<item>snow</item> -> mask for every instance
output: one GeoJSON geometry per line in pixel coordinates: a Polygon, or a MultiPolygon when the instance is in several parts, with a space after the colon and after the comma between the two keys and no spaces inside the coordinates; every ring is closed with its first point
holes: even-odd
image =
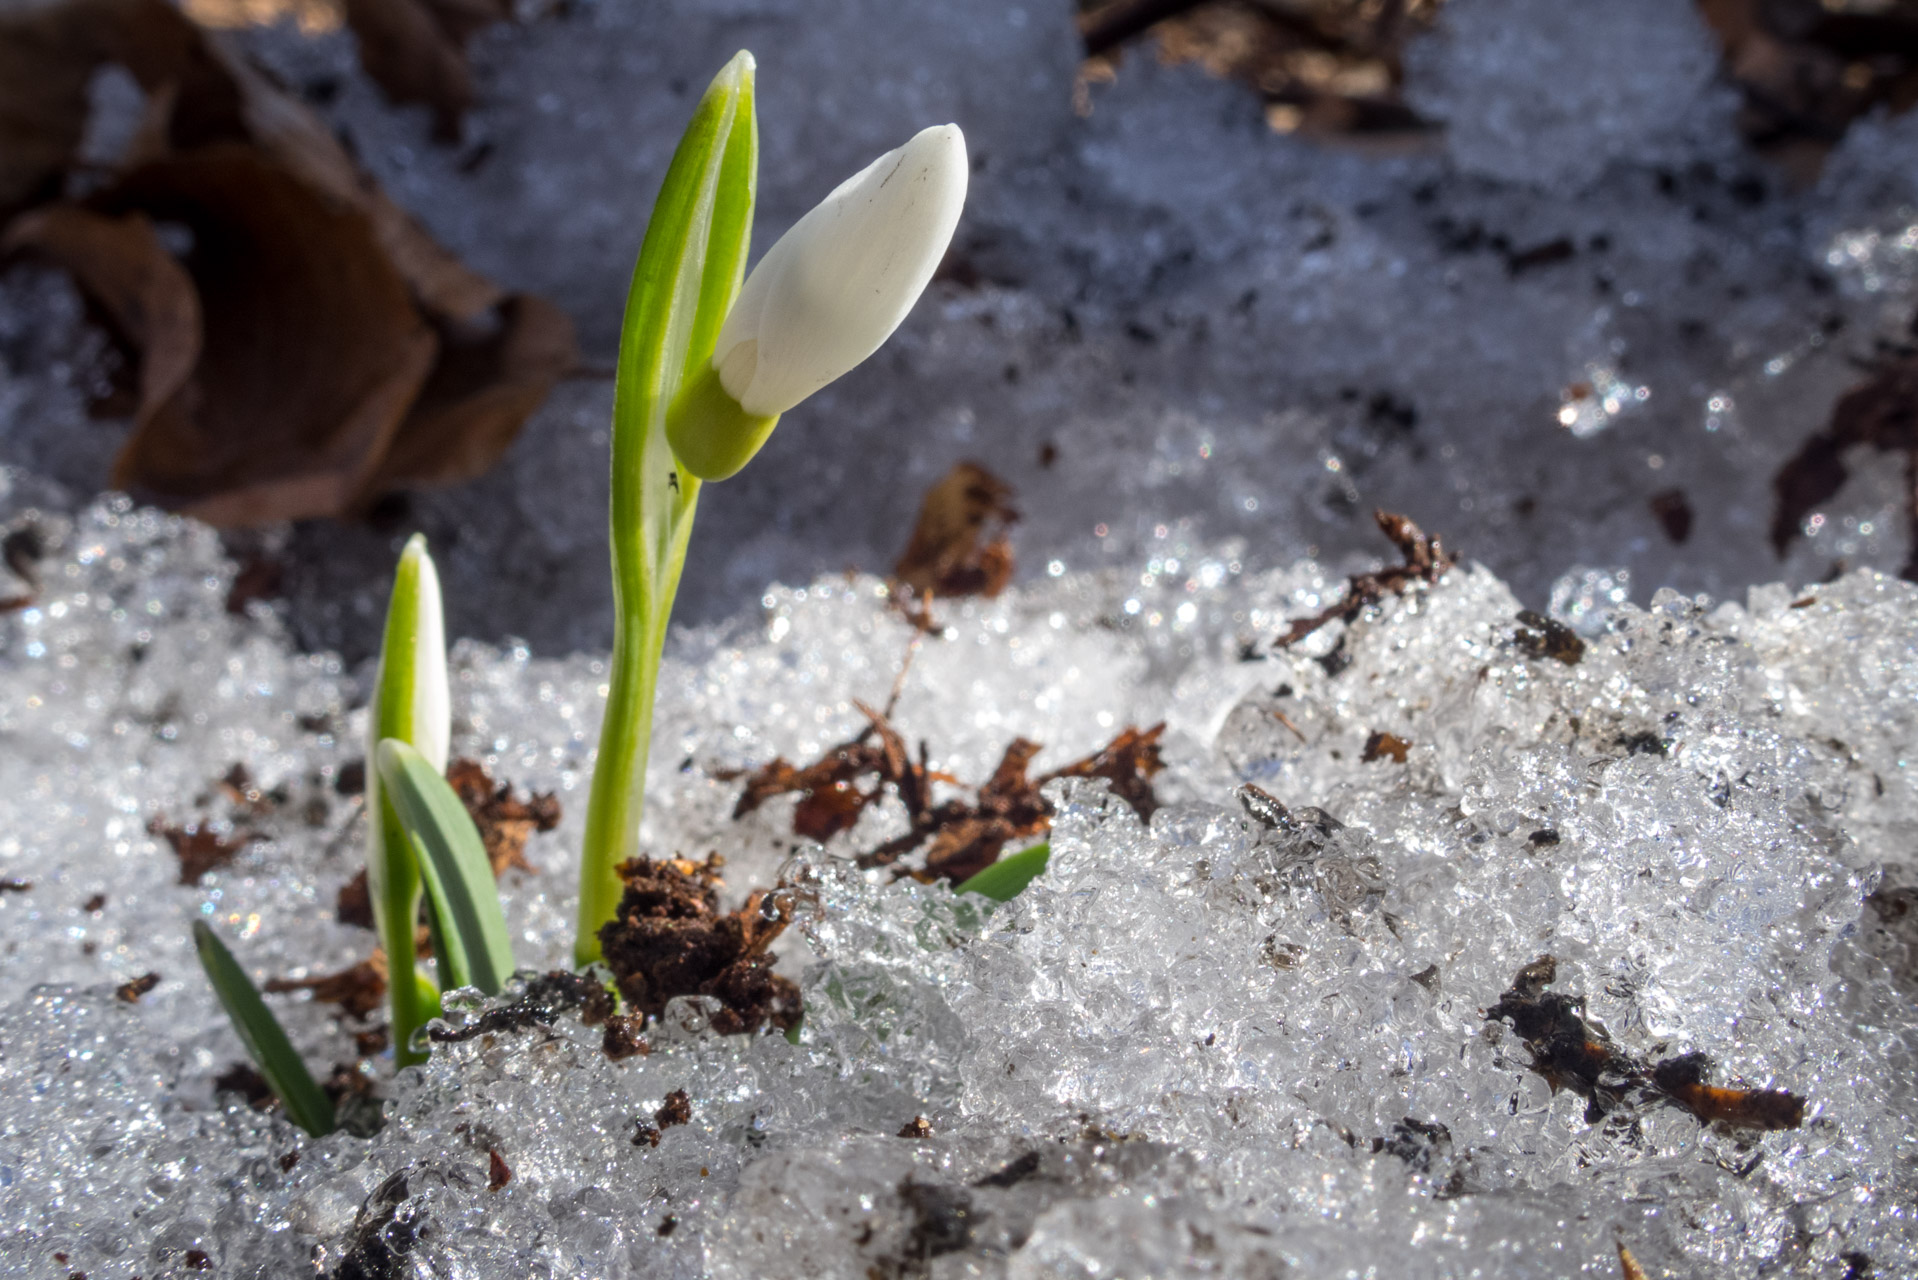
{"type": "MultiPolygon", "coordinates": [[[[359,748],[362,688],[332,659],[297,656],[272,612],[226,613],[231,567],[205,529],[115,503],[45,529],[48,590],[5,624],[0,873],[32,884],[2,896],[9,995],[0,1016],[0,1274],[40,1275],[56,1250],[76,1269],[169,1274],[200,1249],[220,1275],[369,1274],[368,1231],[404,1252],[388,1275],[874,1275],[1614,1274],[1619,1241],[1653,1274],[1825,1274],[1859,1254],[1890,1275],[1918,1260],[1910,1223],[1912,966],[1867,942],[1880,878],[1909,883],[1918,590],[1865,570],[1801,596],[1774,586],[1717,606],[1675,594],[1588,611],[1577,665],[1522,652],[1512,592],[1484,567],[1466,567],[1282,654],[1245,653],[1340,588],[1316,563],[1258,572],[1223,554],[1043,580],[995,601],[945,604],[946,633],[919,642],[894,719],[945,771],[979,778],[1014,734],[1045,741],[1044,768],[1088,751],[1128,723],[1169,722],[1164,807],[1147,827],[1097,783],[1061,787],[1048,872],[1008,906],[852,871],[846,857],[898,829],[893,806],[822,849],[787,835],[788,801],[733,822],[731,768],[816,753],[858,727],[853,699],[882,700],[915,635],[865,576],[770,590],[756,613],[682,635],[666,672],[645,839],[657,854],[724,854],[731,894],[782,877],[796,889],[801,936],[779,947],[806,992],[800,1037],[718,1038],[687,999],[652,1033],[653,1053],[612,1062],[577,1019],[440,1046],[424,1070],[373,1069],[389,1099],[380,1133],[312,1140],[211,1087],[240,1052],[190,954],[189,921],[213,922],[256,976],[335,970],[363,957],[371,937],[332,922],[331,893],[355,869],[359,813],[332,784],[359,748]],[[1594,1124],[1575,1090],[1550,1090],[1517,1035],[1484,1014],[1540,954],[1624,1051],[1650,1061],[1702,1050],[1721,1084],[1790,1090],[1807,1101],[1803,1127],[1761,1134],[1638,1096],[1594,1124]],[[235,762],[281,803],[233,865],[186,886],[148,819],[184,813],[235,762]],[[632,1137],[673,1090],[687,1090],[694,1118],[650,1148],[632,1137]],[[1292,808],[1293,823],[1268,829],[1233,800],[1250,781],[1292,808]],[[1410,743],[1404,763],[1361,753],[1381,729],[1410,743]],[[112,988],[151,969],[163,982],[134,1005],[112,988]],[[514,1176],[488,1190],[490,1151],[514,1176]],[[922,1115],[931,1137],[894,1136],[922,1115]]],[[[588,752],[605,674],[594,658],[544,659],[464,641],[455,651],[455,747],[518,785],[558,790],[567,819],[502,886],[521,964],[564,961],[588,752]]],[[[345,1036],[302,997],[274,999],[316,1066],[347,1057],[345,1036]]]]}
{"type": "MultiPolygon", "coordinates": [[[[1457,0],[1410,64],[1412,99],[1447,125],[1429,145],[1382,154],[1269,134],[1244,91],[1137,53],[1073,115],[1073,36],[1062,0],[805,6],[782,0],[601,1],[479,40],[480,103],[461,149],[435,149],[423,114],[389,110],[354,69],[345,36],[245,35],[290,85],[340,81],[327,110],[388,189],[482,271],[561,301],[606,363],[645,209],[692,93],[739,46],[761,61],[763,246],[842,177],[923,125],[957,119],[981,161],[960,242],[978,283],[940,283],[879,357],[789,416],[756,466],[708,494],[663,685],[644,840],[657,855],[724,853],[731,897],[783,875],[802,889],[803,921],[777,947],[807,996],[800,1038],[719,1039],[681,1006],[642,1056],[611,1062],[577,1020],[440,1047],[424,1070],[369,1069],[388,1102],[381,1132],[313,1141],[212,1086],[242,1051],[196,967],[188,926],[208,920],[256,977],[324,974],[364,958],[371,936],[334,921],[333,895],[358,867],[361,815],[350,785],[386,576],[405,532],[426,530],[448,583],[458,752],[566,809],[502,887],[520,963],[564,964],[610,618],[603,535],[606,381],[566,382],[492,477],[414,501],[402,529],[291,527],[234,539],[94,493],[115,435],[83,410],[99,342],[63,279],[27,266],[0,276],[0,524],[38,531],[42,590],[0,620],[0,880],[0,1026],[0,1275],[158,1275],[287,1276],[1618,1276],[1621,1243],[1651,1275],[1898,1275],[1913,1270],[1915,783],[1918,593],[1880,574],[1905,556],[1900,469],[1865,467],[1782,564],[1765,544],[1774,473],[1884,341],[1903,340],[1918,282],[1918,117],[1861,122],[1811,190],[1792,191],[1738,146],[1698,19],[1679,0],[1622,0],[1569,35],[1541,0],[1457,0]],[[1021,487],[1023,583],[998,601],[941,603],[946,633],[918,642],[894,718],[949,773],[979,780],[1015,735],[1043,741],[1042,770],[1091,751],[1127,725],[1168,721],[1164,808],[1147,827],[1093,786],[1058,790],[1053,866],[1006,907],[851,873],[845,858],[899,829],[894,805],[822,849],[792,837],[785,802],[733,822],[734,769],[813,755],[855,732],[915,644],[869,574],[896,555],[921,490],[959,457],[979,458],[1021,487]],[[1623,1051],[1648,1061],[1705,1051],[1717,1082],[1802,1095],[1803,1127],[1758,1134],[1643,1097],[1593,1123],[1575,1089],[1550,1090],[1516,1031],[1482,1016],[1541,954],[1623,1051]],[[1444,581],[1276,655],[1265,644],[1379,550],[1371,507],[1405,511],[1468,555],[1444,581]],[[254,834],[229,866],[184,886],[156,820],[254,834]],[[1524,607],[1550,610],[1586,639],[1578,665],[1526,655],[1513,640],[1524,607]],[[226,611],[235,554],[283,559],[289,599],[226,611]],[[1682,547],[1661,532],[1647,497],[1682,487],[1697,517],[1682,547]],[[631,1135],[678,1088],[694,1117],[644,1148],[631,1135]],[[1268,830],[1236,801],[1245,782],[1274,794],[1298,822],[1268,830]],[[217,784],[239,763],[271,802],[245,812],[217,784]],[[1375,731],[1410,743],[1405,761],[1361,759],[1375,731]],[[163,980],[134,1004],[113,989],[149,971],[163,980]],[[490,1150],[514,1176],[488,1191],[490,1150]]],[[[274,1004],[316,1070],[351,1056],[328,1007],[283,995],[274,1004]]]]}

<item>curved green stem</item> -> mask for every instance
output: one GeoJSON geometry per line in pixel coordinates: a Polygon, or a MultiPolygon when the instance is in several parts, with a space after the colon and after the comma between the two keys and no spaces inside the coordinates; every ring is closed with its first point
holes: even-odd
{"type": "Polygon", "coordinates": [[[582,857],[575,959],[582,967],[600,958],[599,930],[615,913],[622,890],[617,868],[637,852],[658,671],[701,485],[676,459],[666,436],[666,411],[680,389],[711,357],[722,324],[743,280],[756,185],[757,142],[753,59],[742,51],[719,73],[700,102],[671,162],[653,211],[632,280],[621,338],[613,413],[610,529],[616,624],[608,698],[591,789],[582,857]]]}

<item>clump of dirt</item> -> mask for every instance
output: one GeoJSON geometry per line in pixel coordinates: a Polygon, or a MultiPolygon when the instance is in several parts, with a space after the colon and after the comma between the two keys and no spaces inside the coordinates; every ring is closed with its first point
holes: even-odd
{"type": "Polygon", "coordinates": [[[632,859],[619,869],[626,886],[616,916],[598,931],[603,954],[627,1007],[648,1019],[660,1017],[669,1001],[678,996],[703,995],[717,998],[723,1007],[711,1023],[721,1035],[754,1032],[767,1025],[788,1031],[799,1023],[802,1002],[795,983],[771,971],[775,960],[768,949],[789,922],[781,895],[756,890],[736,912],[722,914],[718,908],[721,860],[715,855],[702,864],[681,860],[632,859]]]}
{"type": "Polygon", "coordinates": [[[744,817],[777,794],[801,793],[793,818],[793,833],[822,842],[852,827],[865,810],[893,793],[906,808],[909,831],[860,856],[861,867],[891,866],[923,846],[927,850],[922,867],[899,873],[960,883],[996,861],[1008,843],[1049,831],[1052,809],[1040,792],[1046,782],[1067,777],[1103,777],[1144,821],[1158,808],[1150,779],[1163,768],[1159,744],[1165,724],[1142,730],[1130,726],[1099,751],[1034,779],[1026,772],[1041,745],[1021,737],[1009,744],[990,778],[977,788],[971,801],[954,798],[933,804],[932,783],[960,784],[954,776],[931,770],[923,741],[915,758],[885,714],[855,702],[869,723],[856,737],[829,750],[816,762],[799,768],[778,757],[749,776],[733,815],[744,817]]]}
{"type": "Polygon", "coordinates": [[[581,1021],[588,1026],[604,1022],[613,1014],[614,1001],[603,985],[590,976],[559,970],[540,975],[527,984],[518,998],[506,1005],[489,1010],[463,1028],[432,1027],[427,1034],[435,1043],[460,1043],[485,1035],[525,1030],[533,1026],[550,1027],[562,1012],[579,1009],[581,1021]]]}
{"type": "Polygon", "coordinates": [[[1577,665],[1583,658],[1587,645],[1570,627],[1557,620],[1530,610],[1523,610],[1515,617],[1521,626],[1514,632],[1514,643],[1523,654],[1530,658],[1555,660],[1565,665],[1577,665]]]}
{"type": "Polygon", "coordinates": [[[682,1089],[666,1094],[661,1106],[654,1112],[652,1125],[647,1125],[641,1120],[635,1119],[635,1131],[631,1141],[634,1146],[658,1147],[664,1128],[689,1124],[692,1118],[691,1097],[682,1089]]]}
{"type": "Polygon", "coordinates": [[[1586,1121],[1593,1124],[1631,1102],[1669,1103],[1683,1107],[1703,1123],[1758,1130],[1797,1129],[1803,1121],[1806,1100],[1785,1090],[1754,1090],[1709,1084],[1712,1064],[1705,1054],[1693,1052],[1650,1062],[1614,1044],[1603,1026],[1585,1015],[1583,997],[1546,990],[1556,979],[1556,959],[1548,954],[1521,969],[1499,1002],[1483,1014],[1487,1020],[1511,1024],[1532,1055],[1531,1069],[1545,1079],[1552,1089],[1568,1088],[1588,1101],[1586,1121]]]}

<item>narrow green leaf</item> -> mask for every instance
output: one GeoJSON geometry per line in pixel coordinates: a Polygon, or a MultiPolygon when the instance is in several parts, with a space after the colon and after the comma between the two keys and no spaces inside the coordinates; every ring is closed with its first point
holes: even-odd
{"type": "Polygon", "coordinates": [[[1029,883],[1045,870],[1049,860],[1050,843],[1041,843],[1016,854],[1002,858],[957,886],[954,892],[980,894],[1000,902],[1009,901],[1023,891],[1029,883]]]}
{"type": "Polygon", "coordinates": [[[203,968],[248,1053],[286,1109],[288,1117],[315,1138],[335,1130],[334,1106],[314,1081],[280,1025],[226,946],[205,922],[196,920],[193,927],[196,948],[203,968]]]}
{"type": "Polygon", "coordinates": [[[474,986],[489,995],[498,994],[515,966],[497,887],[479,832],[458,797],[442,775],[413,747],[392,738],[381,742],[376,753],[378,772],[415,848],[428,890],[439,914],[452,986],[474,986]]]}

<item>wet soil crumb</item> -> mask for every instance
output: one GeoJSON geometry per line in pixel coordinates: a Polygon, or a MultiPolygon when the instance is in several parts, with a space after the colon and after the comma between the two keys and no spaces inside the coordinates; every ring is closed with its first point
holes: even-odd
{"type": "Polygon", "coordinates": [[[496,878],[512,867],[532,874],[536,869],[525,860],[524,848],[532,833],[555,830],[562,818],[561,807],[554,793],[532,793],[524,800],[515,797],[510,783],[496,782],[478,761],[463,758],[454,760],[447,770],[447,779],[476,823],[496,878]]]}
{"type": "Polygon", "coordinates": [[[674,1215],[669,1214],[663,1217],[656,1230],[656,1234],[662,1238],[671,1236],[678,1226],[678,1218],[674,1215]]]}
{"type": "Polygon", "coordinates": [[[1531,610],[1524,610],[1515,616],[1520,625],[1513,635],[1514,645],[1527,657],[1540,660],[1551,659],[1569,666],[1578,664],[1584,656],[1586,645],[1576,632],[1562,622],[1531,610]]]}
{"type": "Polygon", "coordinates": [[[364,1020],[382,1006],[387,988],[387,968],[384,953],[376,950],[370,958],[342,971],[305,979],[271,978],[264,985],[263,990],[268,993],[310,992],[314,1000],[337,1005],[352,1018],[364,1020]]]}
{"type": "Polygon", "coordinates": [[[600,983],[587,976],[566,971],[551,971],[528,982],[520,997],[506,1005],[487,1011],[467,1026],[455,1029],[436,1027],[429,1029],[429,1037],[436,1043],[460,1043],[485,1035],[522,1031],[535,1026],[550,1027],[564,1011],[578,1010],[583,1025],[596,1025],[607,1020],[613,1013],[613,999],[600,983]]]}
{"type": "Polygon", "coordinates": [[[207,873],[227,865],[248,845],[260,837],[250,830],[239,829],[223,834],[208,823],[169,824],[162,818],[156,818],[148,825],[148,833],[164,838],[180,862],[179,884],[194,885],[207,873]]]}
{"type": "Polygon", "coordinates": [[[907,811],[908,832],[860,856],[861,867],[889,867],[924,847],[923,867],[899,873],[960,883],[997,861],[1008,844],[1048,832],[1053,810],[1040,791],[1047,782],[1067,777],[1102,778],[1146,822],[1159,806],[1150,781],[1163,767],[1160,751],[1163,723],[1144,730],[1130,726],[1099,751],[1034,779],[1026,771],[1042,744],[1018,737],[1006,748],[992,775],[976,789],[973,800],[932,801],[932,784],[962,785],[951,775],[931,770],[924,742],[914,756],[885,714],[856,702],[869,723],[855,738],[832,748],[813,764],[797,768],[780,757],[750,775],[733,813],[737,820],[778,794],[801,793],[791,824],[795,834],[822,842],[852,827],[867,808],[894,794],[907,811]]]}
{"type": "Polygon", "coordinates": [[[368,1197],[357,1213],[348,1250],[328,1280],[402,1280],[411,1272],[406,1261],[423,1234],[428,1216],[410,1203],[407,1177],[404,1172],[387,1177],[368,1197]]]}
{"type": "Polygon", "coordinates": [[[801,1000],[796,984],[772,972],[771,944],[787,926],[783,896],[756,890],[737,911],[722,915],[717,908],[722,862],[716,855],[702,864],[682,860],[633,859],[619,869],[626,886],[615,919],[602,926],[599,935],[604,958],[628,1007],[648,1020],[660,1017],[669,1001],[678,996],[701,995],[716,997],[723,1007],[712,1019],[712,1029],[723,1035],[752,1032],[769,1025],[788,1031],[799,1023],[801,1000]]]}
{"type": "Polygon", "coordinates": [[[156,972],[150,972],[116,987],[115,996],[124,1003],[136,1003],[144,996],[156,988],[161,982],[161,975],[156,972]]]}
{"type": "Polygon", "coordinates": [[[274,1109],[279,1105],[279,1100],[264,1077],[252,1064],[240,1062],[232,1065],[213,1081],[215,1092],[237,1094],[252,1109],[262,1111],[274,1109]]]}
{"type": "Polygon", "coordinates": [[[928,1119],[921,1114],[900,1128],[896,1136],[909,1139],[925,1139],[933,1136],[934,1130],[928,1119]]]}
{"type": "Polygon", "coordinates": [[[1561,837],[1557,831],[1550,829],[1540,829],[1532,832],[1527,837],[1528,843],[1537,848],[1556,846],[1560,841],[1561,837]]]}
{"type": "Polygon", "coordinates": [[[689,1124],[692,1119],[692,1108],[689,1094],[683,1089],[668,1093],[654,1116],[655,1123],[662,1129],[689,1124]]]}
{"type": "Polygon", "coordinates": [[[103,893],[96,893],[87,899],[82,905],[81,911],[87,914],[97,914],[103,910],[107,902],[107,896],[103,893]]]}
{"type": "MultiPolygon", "coordinates": [[[[1867,445],[1879,453],[1904,454],[1909,477],[1918,475],[1918,355],[1893,362],[1839,399],[1825,428],[1809,437],[1798,451],[1773,478],[1775,505],[1769,540],[1781,559],[1804,531],[1804,521],[1817,507],[1837,494],[1850,476],[1843,456],[1848,449],[1867,445]]],[[[1913,531],[1918,533],[1918,487],[1907,484],[1907,521],[1913,531]]],[[[1899,577],[1918,581],[1918,540],[1913,543],[1899,577]]]]}
{"type": "Polygon", "coordinates": [[[1368,737],[1361,754],[1361,763],[1371,763],[1385,758],[1400,764],[1405,763],[1412,743],[1395,735],[1380,731],[1374,731],[1368,737]]]}
{"type": "MultiPolygon", "coordinates": [[[[1373,516],[1383,534],[1397,547],[1403,558],[1403,564],[1352,576],[1341,599],[1318,614],[1295,620],[1273,643],[1273,649],[1285,650],[1333,622],[1349,622],[1389,595],[1400,595],[1417,585],[1433,585],[1456,563],[1456,557],[1446,550],[1438,536],[1428,536],[1407,517],[1377,509],[1373,516]]],[[[1338,671],[1328,667],[1330,675],[1338,671]]]]}
{"type": "Polygon", "coordinates": [[[676,1126],[690,1124],[692,1117],[690,1097],[685,1090],[676,1090],[665,1096],[661,1106],[654,1112],[651,1125],[646,1124],[643,1117],[635,1118],[635,1132],[630,1142],[635,1146],[658,1147],[664,1129],[676,1126]]]}
{"type": "Polygon", "coordinates": [[[652,1051],[649,1043],[642,1035],[646,1019],[641,1015],[615,1015],[606,1020],[602,1048],[608,1059],[618,1061],[635,1056],[649,1055],[652,1051]]]}
{"type": "Polygon", "coordinates": [[[1683,489],[1674,488],[1661,491],[1651,496],[1648,502],[1649,509],[1670,541],[1676,545],[1682,545],[1689,540],[1694,520],[1694,511],[1683,489]]]}
{"type": "Polygon", "coordinates": [[[1652,1063],[1615,1045],[1604,1028],[1584,1015],[1584,997],[1547,991],[1556,979],[1556,959],[1548,954],[1521,969],[1499,1002],[1483,1014],[1487,1020],[1509,1023],[1532,1054],[1531,1068],[1555,1090],[1566,1087],[1587,1100],[1586,1121],[1593,1124],[1629,1103],[1670,1103],[1683,1107],[1703,1123],[1762,1130],[1796,1129],[1801,1125],[1806,1104],[1803,1098],[1784,1090],[1753,1090],[1708,1084],[1712,1064],[1706,1055],[1692,1052],[1652,1063]]]}
{"type": "Polygon", "coordinates": [[[502,1189],[512,1181],[514,1174],[497,1149],[488,1149],[489,1163],[488,1192],[496,1192],[502,1189]]]}
{"type": "Polygon", "coordinates": [[[339,890],[336,899],[336,919],[343,925],[354,926],[370,930],[375,927],[367,872],[363,868],[339,890]]]}
{"type": "Polygon", "coordinates": [[[210,1255],[200,1249],[189,1249],[184,1256],[184,1262],[189,1270],[210,1270],[213,1265],[210,1255]]]}
{"type": "Polygon", "coordinates": [[[969,596],[997,597],[1011,581],[1015,562],[1006,530],[1020,515],[1010,504],[1013,488],[981,465],[961,461],[927,491],[906,549],[894,566],[895,600],[909,600],[927,594],[945,599],[969,596]]]}
{"type": "Polygon", "coordinates": [[[972,1185],[978,1188],[1010,1188],[1036,1175],[1040,1170],[1042,1159],[1039,1151],[1030,1151],[1010,1161],[999,1170],[975,1180],[972,1185]]]}
{"type": "Polygon", "coordinates": [[[1430,1173],[1434,1160],[1452,1153],[1453,1141],[1449,1129],[1441,1123],[1420,1121],[1408,1116],[1395,1123],[1390,1137],[1372,1139],[1373,1154],[1389,1154],[1399,1159],[1415,1172],[1430,1173]]]}

